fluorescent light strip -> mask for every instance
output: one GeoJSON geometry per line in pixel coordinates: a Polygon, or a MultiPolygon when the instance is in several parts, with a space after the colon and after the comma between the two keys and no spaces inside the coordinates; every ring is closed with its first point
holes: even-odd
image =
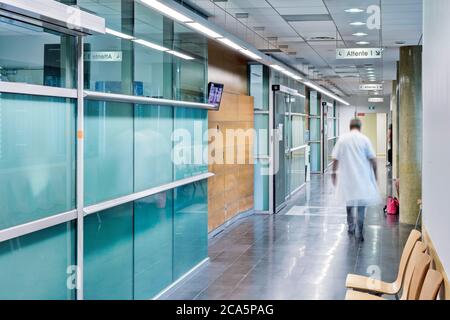
{"type": "Polygon", "coordinates": [[[186,60],[194,60],[194,58],[185,54],[172,50],[167,50],[169,51],[165,51],[168,53],[176,56],[186,60]]]}
{"type": "Polygon", "coordinates": [[[278,65],[270,65],[270,67],[281,72],[284,71],[286,70],[282,67],[278,65]]]}
{"type": "Polygon", "coordinates": [[[155,9],[163,14],[175,19],[181,22],[185,23],[189,22],[193,22],[193,20],[160,2],[155,0],[140,0],[140,2],[154,9],[155,9]]]}
{"type": "Polygon", "coordinates": [[[166,48],[150,42],[145,40],[139,39],[134,39],[133,41],[147,47],[160,51],[167,51],[170,50],[166,48]]]}
{"type": "Polygon", "coordinates": [[[346,9],[345,12],[350,13],[360,13],[364,11],[364,10],[357,8],[349,8],[351,9],[346,9]]]}
{"type": "Polygon", "coordinates": [[[333,94],[329,92],[323,88],[311,82],[307,81],[303,83],[309,87],[326,95],[333,99],[342,103],[345,105],[349,106],[350,104],[344,100],[333,94]]]}
{"type": "Polygon", "coordinates": [[[253,59],[257,60],[262,59],[261,57],[251,51],[247,49],[243,49],[239,51],[244,54],[253,59]]]}
{"type": "Polygon", "coordinates": [[[136,39],[132,36],[128,35],[121,32],[116,31],[108,28],[105,28],[106,33],[126,40],[131,40],[136,39]]]}
{"type": "Polygon", "coordinates": [[[244,50],[242,47],[230,40],[226,38],[219,38],[217,40],[234,49],[237,50],[241,51],[244,50]]]}
{"type": "Polygon", "coordinates": [[[223,36],[208,28],[204,26],[199,23],[195,22],[189,22],[185,24],[196,30],[210,37],[215,38],[223,38],[223,36]]]}
{"type": "Polygon", "coordinates": [[[358,21],[354,22],[351,22],[350,25],[355,26],[359,26],[366,25],[366,23],[358,21]]]}

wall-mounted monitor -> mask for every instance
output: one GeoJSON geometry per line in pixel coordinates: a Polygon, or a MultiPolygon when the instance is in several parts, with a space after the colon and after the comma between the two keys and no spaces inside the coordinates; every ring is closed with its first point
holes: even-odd
{"type": "Polygon", "coordinates": [[[211,82],[208,85],[208,103],[214,105],[219,109],[223,93],[224,87],[224,86],[225,85],[217,83],[211,82]]]}

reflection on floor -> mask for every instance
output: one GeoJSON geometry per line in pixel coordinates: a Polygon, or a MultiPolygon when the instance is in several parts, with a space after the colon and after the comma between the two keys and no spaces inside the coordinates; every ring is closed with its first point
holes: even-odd
{"type": "Polygon", "coordinates": [[[368,209],[365,232],[365,242],[361,243],[347,235],[345,208],[336,205],[329,175],[323,176],[314,176],[311,181],[279,215],[255,215],[240,221],[210,241],[209,250],[210,263],[197,274],[182,285],[167,298],[172,299],[343,299],[345,295],[345,278],[348,273],[372,274],[385,280],[394,280],[403,246],[412,227],[398,224],[395,218],[386,218],[380,208],[368,209]]]}

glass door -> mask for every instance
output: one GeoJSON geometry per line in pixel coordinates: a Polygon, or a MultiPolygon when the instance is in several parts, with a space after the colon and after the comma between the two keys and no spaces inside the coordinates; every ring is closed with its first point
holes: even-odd
{"type": "Polygon", "coordinates": [[[274,152],[274,160],[275,164],[274,177],[274,212],[277,213],[285,206],[285,201],[288,193],[288,189],[287,187],[289,182],[286,173],[286,169],[288,168],[289,160],[285,152],[290,149],[289,148],[288,128],[289,122],[286,117],[286,113],[289,109],[289,95],[278,91],[274,92],[274,127],[275,131],[274,152]]]}

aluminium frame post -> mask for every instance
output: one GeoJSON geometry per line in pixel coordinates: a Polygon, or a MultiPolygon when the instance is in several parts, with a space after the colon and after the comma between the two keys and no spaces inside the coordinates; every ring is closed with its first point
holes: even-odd
{"type": "Polygon", "coordinates": [[[84,49],[84,40],[83,36],[78,36],[77,39],[77,116],[77,146],[76,169],[76,182],[77,180],[76,191],[77,219],[77,243],[76,294],[77,300],[84,300],[84,240],[84,59],[83,55],[84,49]]]}

